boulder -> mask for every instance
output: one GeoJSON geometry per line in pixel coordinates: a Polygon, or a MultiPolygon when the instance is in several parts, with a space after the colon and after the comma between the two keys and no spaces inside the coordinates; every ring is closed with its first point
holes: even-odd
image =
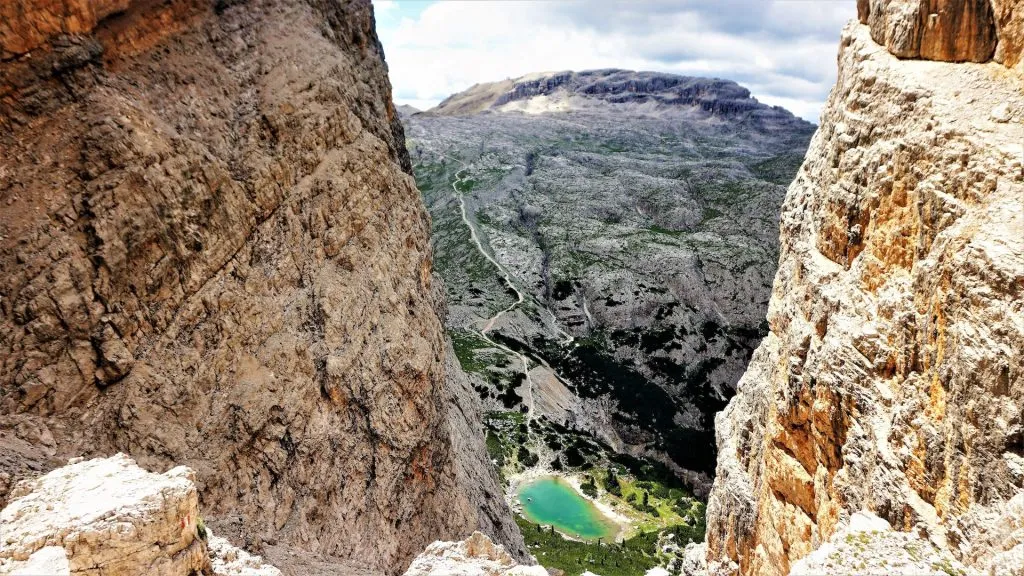
{"type": "Polygon", "coordinates": [[[526,566],[518,564],[505,550],[501,545],[494,544],[488,537],[479,532],[474,532],[469,538],[460,542],[437,541],[429,545],[425,551],[415,558],[404,576],[547,576],[549,572],[540,566],[526,566]]]}
{"type": "Polygon", "coordinates": [[[0,574],[23,575],[73,575],[94,576],[142,574],[156,576],[281,576],[281,572],[261,559],[233,546],[227,540],[211,535],[201,520],[193,471],[181,465],[161,474],[146,471],[122,453],[111,457],[88,460],[77,459],[37,479],[21,482],[11,493],[12,501],[0,514],[3,531],[0,541],[0,574]]]}

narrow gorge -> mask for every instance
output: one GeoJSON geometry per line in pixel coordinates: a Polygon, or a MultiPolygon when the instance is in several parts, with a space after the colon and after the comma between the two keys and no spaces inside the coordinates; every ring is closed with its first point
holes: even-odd
{"type": "Polygon", "coordinates": [[[615,69],[542,72],[474,85],[426,111],[396,105],[371,0],[12,0],[0,11],[0,574],[111,576],[764,576],[837,574],[1024,575],[1024,8],[1018,0],[846,0],[858,15],[836,36],[838,77],[816,127],[729,80],[615,69]]]}

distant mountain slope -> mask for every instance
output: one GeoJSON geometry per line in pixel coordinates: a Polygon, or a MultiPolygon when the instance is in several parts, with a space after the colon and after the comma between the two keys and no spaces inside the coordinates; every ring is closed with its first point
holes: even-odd
{"type": "Polygon", "coordinates": [[[430,115],[449,116],[471,115],[489,110],[510,111],[538,99],[565,103],[559,112],[574,106],[599,101],[611,103],[647,103],[697,108],[705,112],[720,114],[750,113],[754,115],[772,117],[787,125],[793,116],[782,108],[766,106],[750,96],[749,90],[729,80],[681,76],[655,72],[638,72],[616,69],[604,69],[578,72],[567,71],[533,74],[497,82],[478,84],[462,92],[454,94],[429,111],[430,115]]]}
{"type": "Polygon", "coordinates": [[[754,348],[767,330],[763,320],[777,259],[778,214],[785,188],[795,174],[814,127],[782,109],[761,104],[734,82],[643,72],[602,70],[540,74],[476,86],[450,97],[432,110],[404,119],[417,180],[432,216],[435,266],[446,282],[450,310],[447,322],[464,365],[479,392],[494,409],[522,409],[539,420],[589,432],[614,450],[658,457],[682,469],[710,473],[714,464],[713,413],[723,407],[754,348]]]}

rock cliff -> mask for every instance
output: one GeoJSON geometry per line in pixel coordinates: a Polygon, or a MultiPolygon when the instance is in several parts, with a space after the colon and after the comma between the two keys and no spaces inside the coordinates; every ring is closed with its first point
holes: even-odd
{"type": "Polygon", "coordinates": [[[429,542],[483,529],[521,556],[522,541],[504,506],[479,435],[475,394],[446,367],[451,358],[437,310],[443,305],[432,285],[428,219],[415,189],[369,1],[276,0],[32,1],[0,6],[0,413],[0,501],[14,480],[48,470],[70,456],[127,453],[148,468],[185,464],[195,470],[201,501],[214,526],[223,526],[252,548],[267,542],[334,557],[359,559],[368,569],[396,573],[429,542]]]}
{"type": "Polygon", "coordinates": [[[542,96],[575,95],[612,103],[645,103],[694,107],[711,114],[728,115],[756,112],[759,117],[771,119],[780,124],[793,125],[791,115],[786,111],[764,105],[751,97],[749,90],[729,80],[684,76],[655,72],[638,72],[616,69],[537,73],[498,82],[478,84],[443,101],[436,107],[426,112],[428,116],[460,116],[498,109],[512,102],[519,102],[542,96]]]}
{"type": "MultiPolygon", "coordinates": [[[[1021,122],[1024,118],[1024,80],[1019,69],[1020,7],[999,2],[861,2],[863,24],[851,23],[843,32],[839,56],[839,75],[806,158],[784,201],[780,230],[780,262],[768,311],[770,330],[740,382],[737,395],[716,421],[719,452],[717,475],[708,507],[708,560],[714,573],[781,574],[846,527],[855,513],[869,510],[900,532],[911,532],[941,554],[949,553],[968,570],[1015,574],[1024,569],[1018,508],[1024,489],[1024,177],[1021,164],[1021,122]],[[926,27],[909,30],[891,16],[911,7],[926,27]],[[1000,62],[968,63],[896,59],[907,55],[944,60],[986,60],[998,53],[1000,62]],[[917,42],[920,52],[899,48],[917,42]]],[[[886,536],[886,546],[914,540],[886,536]]]]}

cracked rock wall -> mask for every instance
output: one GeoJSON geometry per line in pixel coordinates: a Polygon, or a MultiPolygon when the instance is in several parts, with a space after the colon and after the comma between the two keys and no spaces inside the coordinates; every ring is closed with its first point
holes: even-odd
{"type": "MultiPolygon", "coordinates": [[[[1005,47],[1000,65],[899,59],[878,45],[876,28],[854,22],[842,32],[838,77],[803,165],[783,204],[780,229],[781,255],[768,314],[771,329],[740,382],[738,394],[716,420],[719,455],[716,479],[708,507],[708,562],[713,573],[782,574],[848,524],[856,511],[869,510],[900,531],[911,531],[933,542],[972,570],[1022,570],[1024,533],[1012,513],[1024,490],[1024,180],[1021,163],[1024,80],[1005,47]]],[[[997,35],[1005,40],[1021,33],[1003,24],[997,35]]],[[[996,14],[1011,3],[992,2],[996,14]]],[[[870,2],[873,12],[884,2],[870,2]]]]}
{"type": "Polygon", "coordinates": [[[126,452],[147,468],[184,464],[193,467],[206,514],[237,529],[248,548],[276,540],[296,548],[365,562],[368,568],[396,574],[415,553],[435,539],[461,537],[480,527],[521,555],[521,539],[502,501],[481,444],[458,437],[480,425],[473,395],[444,365],[449,355],[431,286],[428,221],[412,178],[369,1],[310,0],[49,2],[5,3],[0,26],[0,410],[0,483],[4,493],[12,480],[52,468],[62,457],[126,452]]]}

